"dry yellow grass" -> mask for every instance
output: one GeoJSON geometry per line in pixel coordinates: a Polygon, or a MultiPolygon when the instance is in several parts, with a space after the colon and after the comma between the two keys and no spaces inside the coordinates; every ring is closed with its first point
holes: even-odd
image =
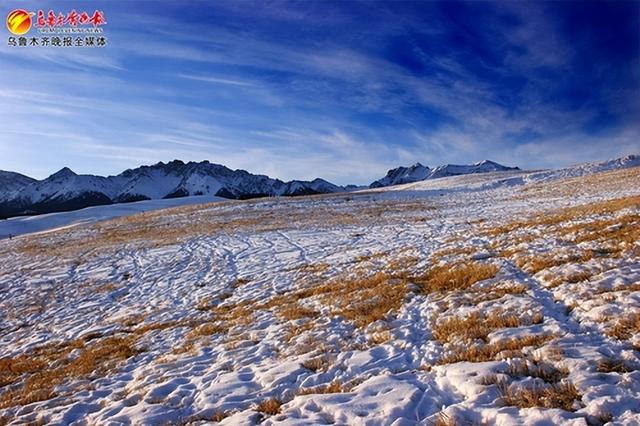
{"type": "MultiPolygon", "coordinates": [[[[550,212],[526,219],[517,221],[498,227],[485,229],[483,233],[496,237],[491,246],[498,251],[501,256],[514,260],[517,265],[528,273],[534,274],[544,270],[569,263],[583,263],[595,258],[617,258],[625,253],[636,258],[640,252],[635,244],[640,238],[640,215],[636,212],[640,207],[640,195],[622,198],[583,205],[550,212]],[[524,254],[527,249],[517,245],[524,241],[532,241],[538,238],[551,236],[561,239],[566,247],[564,253],[556,252],[545,254],[524,254]],[[588,249],[577,245],[587,243],[588,249]]],[[[564,277],[549,279],[548,287],[552,288],[566,282],[571,283],[580,282],[588,279],[592,276],[587,270],[564,277]]],[[[636,176],[640,173],[639,168],[632,173],[636,176]]]]}
{"type": "Polygon", "coordinates": [[[298,302],[293,304],[285,307],[278,311],[278,315],[287,320],[296,320],[304,318],[317,318],[319,314],[317,311],[301,306],[298,302]]]}
{"type": "Polygon", "coordinates": [[[616,321],[613,326],[606,330],[606,334],[619,340],[627,340],[634,336],[640,335],[640,312],[633,312],[626,315],[616,321]]]}
{"type": "MultiPolygon", "coordinates": [[[[553,230],[554,226],[562,224],[565,222],[576,220],[594,215],[602,215],[611,214],[624,209],[633,208],[640,208],[640,196],[631,196],[623,198],[603,201],[573,207],[565,208],[554,211],[543,213],[528,219],[515,221],[508,224],[493,228],[489,228],[484,231],[486,235],[493,236],[499,236],[510,233],[514,231],[541,226],[548,230],[553,230]]],[[[575,229],[564,226],[565,229],[575,229]]]]}
{"type": "Polygon", "coordinates": [[[576,411],[574,405],[576,401],[581,401],[582,396],[573,384],[569,382],[547,385],[521,387],[516,385],[510,386],[503,382],[498,385],[505,405],[514,406],[521,408],[540,407],[547,408],[559,408],[568,411],[576,411]]]}
{"type": "Polygon", "coordinates": [[[92,288],[91,292],[92,291],[102,293],[106,293],[111,292],[117,289],[116,285],[112,283],[108,283],[92,288]]]}
{"type": "Polygon", "coordinates": [[[330,364],[328,358],[325,356],[320,356],[305,361],[301,363],[301,366],[305,368],[314,372],[322,371],[326,371],[329,367],[330,364]]]}
{"type": "Polygon", "coordinates": [[[272,398],[263,401],[258,404],[255,408],[255,410],[264,414],[271,415],[278,415],[281,411],[281,406],[283,402],[276,398],[272,398]]]}
{"type": "Polygon", "coordinates": [[[393,337],[390,331],[388,330],[385,330],[381,331],[377,331],[372,333],[368,340],[368,343],[373,346],[380,345],[389,342],[392,338],[393,337]]]}
{"type": "Polygon", "coordinates": [[[460,293],[476,305],[478,304],[487,301],[499,299],[507,295],[520,295],[525,293],[529,289],[525,284],[511,283],[503,287],[500,283],[487,287],[476,287],[460,293]]]}
{"type": "Polygon", "coordinates": [[[310,211],[300,198],[272,200],[258,200],[238,202],[232,201],[214,204],[185,206],[159,211],[147,212],[103,222],[88,227],[82,240],[70,232],[51,232],[46,237],[34,236],[24,238],[17,247],[17,251],[30,255],[50,256],[62,260],[83,262],[84,258],[125,245],[137,248],[150,248],[176,244],[187,239],[204,235],[231,234],[238,231],[259,232],[315,228],[330,229],[338,226],[383,223],[422,213],[433,208],[426,199],[379,201],[372,205],[367,199],[348,201],[336,194],[324,196],[313,196],[301,198],[331,198],[335,203],[320,204],[310,211]]]}
{"type": "Polygon", "coordinates": [[[215,334],[219,334],[228,332],[228,327],[224,324],[217,322],[210,322],[199,325],[186,334],[186,338],[194,338],[204,336],[209,336],[215,334]]]}
{"type": "Polygon", "coordinates": [[[510,365],[506,373],[512,377],[530,377],[539,378],[548,383],[557,383],[568,377],[569,371],[565,368],[558,368],[548,363],[532,364],[522,360],[521,362],[510,365]]]}
{"type": "Polygon", "coordinates": [[[180,422],[176,424],[180,426],[185,426],[195,424],[200,424],[204,422],[211,422],[218,423],[231,416],[234,413],[230,411],[217,411],[212,414],[206,414],[208,415],[200,414],[195,415],[188,417],[185,421],[180,422]]]}
{"type": "Polygon", "coordinates": [[[316,326],[312,321],[308,321],[301,324],[297,324],[295,325],[289,324],[287,331],[283,338],[283,341],[289,343],[291,342],[291,340],[307,331],[311,330],[316,326]]]}
{"type": "Polygon", "coordinates": [[[436,416],[434,420],[429,421],[429,426],[459,426],[459,424],[455,419],[455,418],[443,412],[439,412],[436,416]]]}
{"type": "Polygon", "coordinates": [[[88,377],[95,372],[104,373],[116,367],[119,362],[127,359],[139,353],[139,349],[135,348],[136,338],[107,337],[85,346],[83,341],[75,341],[71,344],[57,347],[47,346],[35,351],[31,354],[22,356],[17,360],[3,360],[3,366],[9,373],[18,375],[13,377],[14,381],[23,373],[29,374],[20,385],[4,392],[0,396],[0,409],[49,399],[55,396],[54,387],[66,381],[88,377]],[[79,354],[70,360],[68,356],[73,349],[79,349],[79,354]]]}
{"type": "Polygon", "coordinates": [[[571,178],[563,179],[558,181],[544,182],[528,185],[522,189],[523,194],[513,198],[524,201],[530,201],[532,197],[546,197],[551,193],[555,197],[574,197],[579,194],[602,192],[605,193],[613,193],[623,187],[632,187],[637,184],[640,174],[640,166],[626,169],[608,171],[571,178]]]}
{"type": "Polygon", "coordinates": [[[571,253],[565,253],[537,254],[518,258],[516,261],[517,266],[530,273],[535,274],[543,270],[553,267],[563,265],[568,263],[585,262],[589,260],[593,257],[593,252],[589,250],[585,251],[577,250],[571,253]]]}
{"type": "Polygon", "coordinates": [[[464,317],[452,317],[436,324],[433,328],[433,335],[435,339],[443,343],[453,342],[459,340],[466,342],[472,342],[478,339],[481,339],[486,342],[488,334],[494,330],[504,328],[518,327],[522,325],[521,319],[518,315],[508,314],[501,311],[498,311],[483,315],[478,311],[464,317]]]}
{"type": "Polygon", "coordinates": [[[334,381],[330,383],[325,385],[321,385],[314,387],[309,388],[305,388],[298,390],[297,395],[325,394],[334,393],[340,393],[348,391],[346,387],[339,381],[334,381]]]}
{"type": "Polygon", "coordinates": [[[597,366],[597,372],[608,373],[614,372],[617,373],[627,373],[633,370],[624,360],[608,358],[604,358],[599,360],[597,366]]]}
{"type": "Polygon", "coordinates": [[[477,262],[463,262],[463,263],[439,265],[434,266],[422,275],[413,276],[409,279],[420,287],[423,293],[428,293],[442,291],[465,290],[477,282],[495,277],[499,269],[496,265],[488,264],[484,264],[477,262]]]}
{"type": "Polygon", "coordinates": [[[583,271],[579,272],[575,272],[565,276],[558,277],[550,281],[546,286],[548,288],[554,288],[564,283],[577,283],[589,280],[593,276],[593,272],[589,271],[583,271]]]}
{"type": "Polygon", "coordinates": [[[324,272],[329,269],[330,265],[325,262],[318,262],[320,263],[305,264],[291,268],[290,270],[296,270],[304,273],[311,274],[320,274],[324,272]]]}
{"type": "Polygon", "coordinates": [[[519,338],[487,344],[461,345],[450,348],[446,354],[437,363],[438,365],[454,363],[465,361],[472,362],[481,362],[488,361],[510,357],[522,357],[521,349],[532,346],[538,347],[552,339],[552,335],[528,335],[519,338]]]}
{"type": "Polygon", "coordinates": [[[631,292],[640,291],[640,281],[639,283],[635,283],[611,288],[602,288],[598,289],[595,293],[598,294],[602,294],[614,292],[631,292]]]}
{"type": "Polygon", "coordinates": [[[403,303],[407,291],[406,280],[395,278],[385,273],[379,273],[373,276],[346,282],[341,287],[338,291],[327,292],[321,298],[321,302],[331,305],[335,314],[353,322],[359,327],[364,327],[376,321],[383,319],[390,312],[397,311],[403,303]]]}
{"type": "Polygon", "coordinates": [[[373,275],[367,276],[359,275],[334,279],[326,283],[276,296],[264,303],[253,303],[252,308],[256,310],[273,309],[286,315],[294,304],[304,299],[314,299],[321,305],[330,307],[333,314],[351,321],[359,327],[364,327],[371,323],[384,318],[389,313],[395,311],[401,306],[407,292],[407,282],[405,278],[381,272],[373,275]]]}
{"type": "Polygon", "coordinates": [[[468,255],[476,252],[479,248],[472,246],[458,246],[456,247],[451,247],[443,249],[437,251],[432,255],[436,258],[440,258],[448,256],[464,255],[468,255]]]}

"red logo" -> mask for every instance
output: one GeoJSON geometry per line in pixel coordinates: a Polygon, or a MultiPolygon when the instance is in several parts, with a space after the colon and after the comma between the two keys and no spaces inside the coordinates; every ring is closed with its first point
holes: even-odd
{"type": "Polygon", "coordinates": [[[30,30],[32,22],[31,17],[34,14],[21,9],[16,9],[9,13],[7,17],[6,22],[7,27],[10,32],[16,35],[21,35],[25,34],[30,30]]]}
{"type": "Polygon", "coordinates": [[[92,25],[94,28],[103,25],[107,23],[103,11],[95,10],[92,15],[86,12],[87,11],[78,12],[74,9],[67,13],[60,12],[56,14],[53,10],[49,10],[47,14],[42,10],[38,10],[37,15],[36,27],[40,28],[49,27],[49,28],[60,27],[68,25],[72,27],[85,26],[92,25]]]}

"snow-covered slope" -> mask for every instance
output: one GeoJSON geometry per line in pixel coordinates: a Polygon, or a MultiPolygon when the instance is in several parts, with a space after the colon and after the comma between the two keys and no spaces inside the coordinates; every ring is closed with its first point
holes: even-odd
{"type": "Polygon", "coordinates": [[[30,184],[36,182],[36,180],[27,176],[18,173],[0,170],[0,200],[1,200],[30,184]]]}
{"type": "Polygon", "coordinates": [[[429,168],[419,163],[417,163],[408,167],[401,166],[397,168],[389,170],[386,176],[374,182],[370,186],[371,188],[375,188],[401,184],[419,181],[426,179],[431,171],[429,168]]]}
{"type": "Polygon", "coordinates": [[[457,165],[449,164],[435,167],[427,177],[427,179],[432,179],[444,177],[468,174],[482,173],[513,170],[519,170],[519,167],[507,167],[489,160],[485,160],[480,162],[469,165],[457,165]]]}
{"type": "Polygon", "coordinates": [[[438,166],[432,169],[419,163],[417,163],[409,167],[400,167],[389,170],[385,177],[374,182],[370,186],[370,188],[376,188],[420,181],[460,175],[515,170],[519,170],[518,167],[507,167],[489,160],[485,160],[480,162],[469,165],[458,165],[450,164],[438,166]]]}
{"type": "Polygon", "coordinates": [[[525,178],[526,181],[533,182],[546,181],[564,178],[577,177],[602,172],[633,167],[640,166],[640,155],[632,155],[600,162],[591,162],[574,165],[554,170],[547,170],[528,174],[525,178]]]}
{"type": "Polygon", "coordinates": [[[212,195],[232,199],[243,199],[264,196],[287,196],[339,192],[346,190],[321,179],[285,182],[262,175],[255,175],[243,170],[232,170],[224,166],[210,163],[206,161],[198,163],[175,160],[165,164],[161,162],[154,165],[130,169],[116,176],[103,177],[90,175],[78,175],[66,167],[42,181],[33,180],[21,185],[24,179],[16,179],[15,187],[19,187],[20,191],[13,191],[0,200],[0,217],[9,217],[17,215],[72,210],[89,206],[134,201],[202,195],[212,195]]]}
{"type": "Polygon", "coordinates": [[[360,192],[319,197],[276,198],[180,207],[0,241],[0,421],[8,424],[95,425],[219,424],[224,425],[499,425],[638,425],[640,421],[640,186],[640,167],[626,168],[632,160],[567,168],[537,180],[522,180],[537,173],[512,171],[449,177],[360,192]],[[576,173],[614,168],[611,172],[574,177],[576,173]],[[442,184],[456,184],[455,192],[442,184]]]}
{"type": "Polygon", "coordinates": [[[171,199],[149,200],[134,202],[95,206],[71,211],[51,213],[31,216],[19,216],[0,221],[0,239],[19,236],[25,234],[30,234],[82,225],[86,225],[105,220],[138,213],[186,205],[226,201],[224,198],[212,196],[190,196],[171,199]]]}

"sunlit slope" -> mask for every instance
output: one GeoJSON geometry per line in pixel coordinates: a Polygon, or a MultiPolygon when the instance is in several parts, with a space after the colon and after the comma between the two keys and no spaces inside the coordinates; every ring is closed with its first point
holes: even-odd
{"type": "Polygon", "coordinates": [[[610,419],[631,424],[640,414],[640,243],[640,168],[632,168],[533,181],[523,184],[492,184],[494,176],[467,176],[467,190],[425,190],[426,181],[374,192],[188,206],[143,213],[96,224],[0,242],[0,327],[0,416],[8,422],[70,423],[74,421],[154,424],[220,421],[224,424],[392,424],[416,424],[432,422],[506,424],[541,421],[553,424],[601,424],[610,419]]]}

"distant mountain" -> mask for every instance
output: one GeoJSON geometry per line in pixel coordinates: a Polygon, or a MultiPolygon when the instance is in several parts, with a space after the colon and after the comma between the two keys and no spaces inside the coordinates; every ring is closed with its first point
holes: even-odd
{"type": "Polygon", "coordinates": [[[0,194],[10,193],[21,189],[30,184],[36,182],[36,180],[27,176],[18,173],[0,170],[0,194]]]}
{"type": "Polygon", "coordinates": [[[623,157],[612,159],[606,161],[592,162],[577,164],[554,170],[546,170],[526,175],[524,178],[526,182],[533,182],[546,181],[558,179],[576,177],[609,171],[622,169],[640,166],[640,154],[631,154],[623,157]]]}
{"type": "Polygon", "coordinates": [[[373,188],[388,186],[415,182],[423,180],[427,178],[431,172],[431,169],[419,163],[417,163],[408,167],[400,167],[389,170],[385,177],[374,182],[369,186],[373,188]]]}
{"type": "Polygon", "coordinates": [[[116,176],[105,177],[90,175],[79,175],[66,167],[45,179],[38,181],[16,173],[0,171],[0,218],[4,218],[19,215],[73,210],[90,206],[116,203],[197,195],[214,195],[231,199],[243,199],[267,196],[290,196],[340,192],[347,189],[318,178],[312,181],[295,181],[285,182],[262,175],[255,175],[243,170],[232,170],[224,166],[203,161],[199,163],[175,160],[168,163],[160,162],[151,166],[144,166],[127,170],[116,176]]]}
{"type": "Polygon", "coordinates": [[[456,165],[450,164],[438,166],[432,169],[419,163],[413,165],[408,167],[400,167],[389,170],[386,176],[370,184],[370,188],[376,188],[415,182],[431,179],[468,174],[502,171],[515,170],[519,170],[519,167],[510,167],[504,166],[492,161],[485,160],[480,162],[469,165],[456,165]]]}

